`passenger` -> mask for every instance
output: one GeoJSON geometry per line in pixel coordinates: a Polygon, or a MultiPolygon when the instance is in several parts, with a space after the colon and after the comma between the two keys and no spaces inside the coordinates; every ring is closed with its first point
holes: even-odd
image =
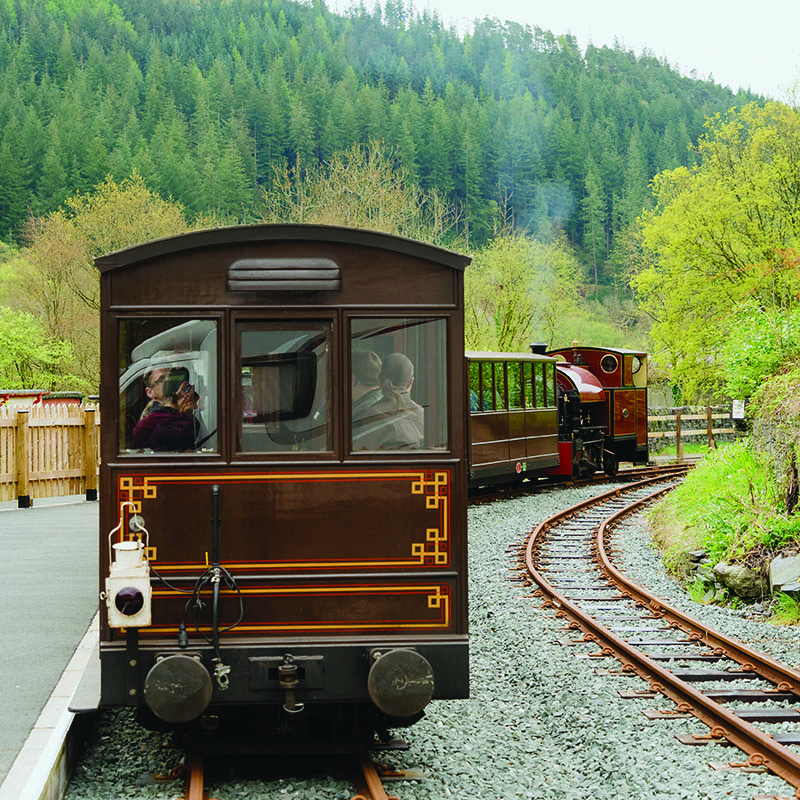
{"type": "Polygon", "coordinates": [[[364,418],[365,432],[360,442],[363,448],[371,450],[390,449],[417,449],[422,446],[424,438],[424,409],[411,398],[410,392],[414,382],[414,370],[412,362],[402,353],[392,353],[384,359],[380,373],[381,387],[381,399],[369,409],[369,415],[364,418]]]}
{"type": "Polygon", "coordinates": [[[140,420],[145,417],[155,409],[161,407],[163,400],[163,383],[169,372],[169,368],[155,368],[144,374],[143,379],[145,386],[145,393],[149,400],[142,412],[140,416],[140,420]]]}
{"type": "Polygon", "coordinates": [[[369,415],[371,407],[379,402],[382,396],[380,385],[380,376],[382,364],[380,357],[374,351],[354,350],[351,355],[352,381],[351,395],[352,399],[352,418],[355,422],[369,415]]]}
{"type": "Polygon", "coordinates": [[[188,383],[186,369],[174,368],[169,370],[161,382],[160,399],[155,392],[152,397],[153,403],[148,414],[142,417],[133,429],[133,446],[137,449],[180,452],[195,449],[199,430],[199,422],[193,412],[197,405],[198,396],[193,387],[188,383]]]}

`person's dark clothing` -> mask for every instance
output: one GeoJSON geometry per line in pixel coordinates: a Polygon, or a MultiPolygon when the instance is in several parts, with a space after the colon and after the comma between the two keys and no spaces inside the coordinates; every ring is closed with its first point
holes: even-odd
{"type": "Polygon", "coordinates": [[[179,452],[194,449],[199,424],[193,415],[187,416],[171,406],[158,406],[138,422],[134,428],[133,435],[133,447],[139,449],[146,448],[158,451],[174,451],[179,452]]]}

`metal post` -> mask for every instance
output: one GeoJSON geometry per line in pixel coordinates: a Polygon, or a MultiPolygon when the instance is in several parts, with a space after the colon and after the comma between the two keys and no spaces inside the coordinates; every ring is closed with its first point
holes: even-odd
{"type": "Polygon", "coordinates": [[[679,462],[684,460],[683,443],[681,437],[681,409],[676,409],[675,419],[676,423],[676,458],[679,462]]]}

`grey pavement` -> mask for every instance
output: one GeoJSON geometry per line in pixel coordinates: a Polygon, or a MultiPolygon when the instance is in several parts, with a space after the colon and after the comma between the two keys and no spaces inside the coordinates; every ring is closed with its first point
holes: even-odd
{"type": "Polygon", "coordinates": [[[73,497],[34,500],[33,509],[16,509],[16,503],[0,503],[0,547],[6,567],[0,601],[0,783],[3,780],[98,608],[98,503],[73,497]]]}

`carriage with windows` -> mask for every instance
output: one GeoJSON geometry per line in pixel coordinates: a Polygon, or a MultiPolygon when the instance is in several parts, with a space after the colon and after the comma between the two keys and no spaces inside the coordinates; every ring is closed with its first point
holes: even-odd
{"type": "Polygon", "coordinates": [[[208,747],[240,736],[267,752],[362,750],[379,731],[418,720],[430,698],[464,698],[468,692],[466,493],[466,403],[463,368],[463,255],[399,237],[329,226],[256,225],[194,232],[122,250],[96,259],[101,275],[101,394],[104,412],[101,478],[101,706],[134,706],[144,724],[184,728],[208,747]]]}

